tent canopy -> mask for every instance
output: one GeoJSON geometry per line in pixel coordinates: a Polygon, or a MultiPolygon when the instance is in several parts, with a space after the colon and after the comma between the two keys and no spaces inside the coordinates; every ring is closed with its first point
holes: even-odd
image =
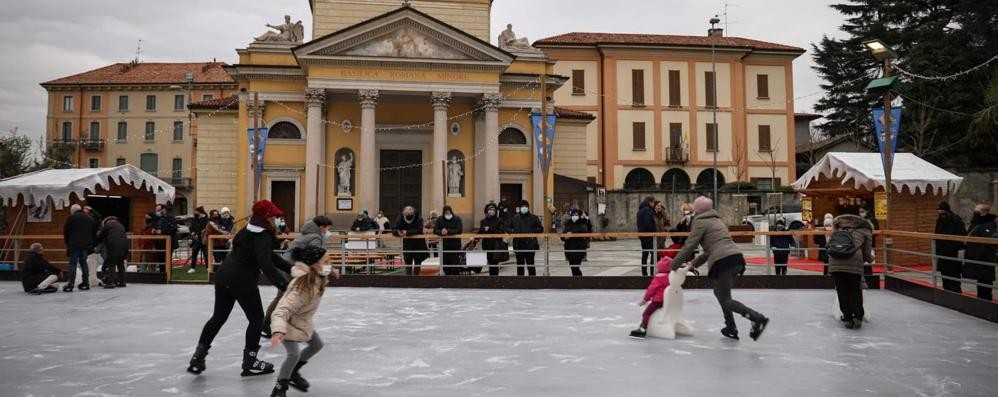
{"type": "MultiPolygon", "coordinates": [[[[818,180],[823,176],[830,179],[841,178],[841,183],[844,187],[852,179],[855,190],[862,188],[872,191],[885,186],[885,177],[880,153],[848,153],[834,152],[827,154],[792,185],[796,191],[806,190],[810,184],[818,180]]],[[[915,194],[926,194],[930,192],[946,195],[956,192],[963,179],[910,153],[897,153],[895,156],[892,177],[892,185],[899,192],[905,187],[915,194]]]]}
{"type": "Polygon", "coordinates": [[[51,199],[56,209],[62,209],[70,203],[70,194],[74,193],[82,200],[87,192],[95,193],[98,186],[108,191],[110,187],[109,179],[119,185],[130,185],[137,189],[143,188],[155,194],[157,203],[166,203],[173,200],[175,195],[175,188],[160,179],[129,164],[110,168],[49,169],[0,180],[0,199],[13,205],[21,194],[25,203],[43,204],[47,199],[51,199]]]}

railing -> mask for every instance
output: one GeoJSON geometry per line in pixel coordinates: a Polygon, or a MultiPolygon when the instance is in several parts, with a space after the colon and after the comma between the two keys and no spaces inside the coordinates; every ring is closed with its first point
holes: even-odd
{"type": "Polygon", "coordinates": [[[75,146],[78,142],[74,139],[52,139],[49,143],[53,146],[75,146]]]}
{"type": "Polygon", "coordinates": [[[91,151],[102,151],[105,145],[105,140],[101,139],[86,139],[81,141],[81,145],[84,150],[91,151]]]}
{"type": "MultiPolygon", "coordinates": [[[[129,256],[126,260],[128,268],[129,279],[137,275],[142,275],[143,280],[153,280],[169,281],[172,275],[173,251],[169,237],[165,236],[141,235],[128,235],[131,244],[129,256]]],[[[12,270],[20,270],[24,260],[28,254],[32,243],[41,243],[44,248],[44,256],[47,261],[64,270],[68,270],[68,256],[63,235],[2,235],[0,239],[0,264],[6,264],[12,270]]],[[[103,259],[99,254],[88,257],[88,262],[95,261],[96,268],[100,269],[103,263],[103,259]]]]}
{"type": "Polygon", "coordinates": [[[688,151],[684,148],[678,147],[668,147],[664,149],[664,155],[666,163],[671,164],[686,164],[689,160],[689,155],[688,151]]]}
{"type": "Polygon", "coordinates": [[[171,185],[178,188],[188,188],[192,187],[192,178],[178,177],[171,177],[170,182],[171,185]]]}

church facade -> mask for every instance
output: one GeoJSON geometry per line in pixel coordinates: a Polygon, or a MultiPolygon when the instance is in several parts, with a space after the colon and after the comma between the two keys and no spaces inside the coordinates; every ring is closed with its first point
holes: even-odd
{"type": "MultiPolygon", "coordinates": [[[[288,19],[238,51],[239,63],[225,67],[241,89],[238,96],[192,104],[196,128],[198,204],[208,208],[229,207],[244,217],[254,199],[269,198],[289,213],[288,224],[298,225],[318,214],[330,215],[341,226],[363,209],[372,214],[381,209],[391,219],[411,204],[424,215],[450,204],[469,228],[489,201],[528,199],[537,209],[544,200],[544,176],[537,161],[531,113],[540,111],[543,85],[549,98],[568,79],[554,74],[554,62],[508,28],[499,35],[499,47],[489,43],[490,0],[411,1],[312,0],[313,40],[302,43],[302,24],[288,19]],[[249,132],[267,127],[266,142],[249,132]]],[[[558,115],[553,163],[550,173],[586,176],[585,156],[566,156],[563,162],[558,153],[586,153],[586,129],[595,117],[550,106],[548,112],[558,115]]]]}

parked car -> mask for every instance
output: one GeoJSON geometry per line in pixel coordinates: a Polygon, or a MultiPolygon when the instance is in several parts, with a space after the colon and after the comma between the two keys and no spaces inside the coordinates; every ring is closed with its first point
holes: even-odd
{"type": "Polygon", "coordinates": [[[789,204],[787,205],[771,207],[761,214],[753,215],[744,217],[742,223],[755,227],[756,223],[768,220],[770,227],[774,226],[779,219],[783,219],[789,230],[797,230],[805,228],[805,223],[802,218],[802,208],[800,204],[789,204]]]}

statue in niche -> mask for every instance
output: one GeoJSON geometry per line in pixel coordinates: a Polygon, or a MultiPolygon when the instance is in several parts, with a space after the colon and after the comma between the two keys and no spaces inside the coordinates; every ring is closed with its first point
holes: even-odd
{"type": "Polygon", "coordinates": [[[351,186],[352,173],[353,169],[354,157],[352,152],[348,151],[341,156],[341,161],[336,166],[339,179],[337,186],[337,195],[350,196],[352,195],[351,186]]]}
{"type": "Polygon", "coordinates": [[[285,20],[284,24],[274,26],[267,23],[267,27],[277,30],[277,32],[269,31],[260,36],[255,38],[256,42],[291,43],[302,43],[304,38],[304,28],[300,20],[292,24],[290,15],[285,15],[285,20]]]}
{"type": "Polygon", "coordinates": [[[498,43],[500,48],[506,50],[534,50],[531,46],[527,37],[519,38],[518,39],[512,29],[512,24],[507,24],[507,28],[503,31],[501,33],[498,38],[498,43]]]}
{"type": "Polygon", "coordinates": [[[462,178],[464,174],[463,168],[460,159],[456,155],[451,157],[451,160],[448,165],[448,195],[462,197],[461,187],[462,183],[462,178]]]}

